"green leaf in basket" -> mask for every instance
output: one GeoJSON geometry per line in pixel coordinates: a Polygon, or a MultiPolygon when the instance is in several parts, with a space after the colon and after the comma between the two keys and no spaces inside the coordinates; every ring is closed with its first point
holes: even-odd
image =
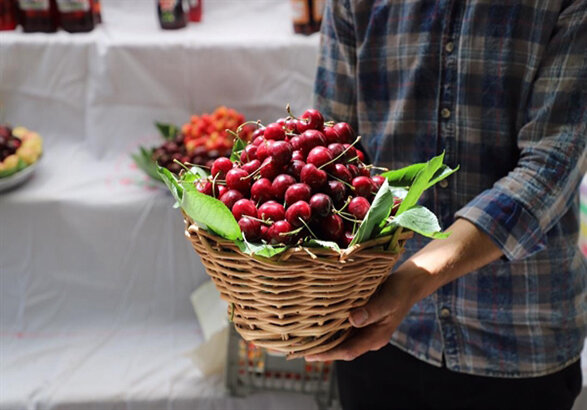
{"type": "Polygon", "coordinates": [[[350,246],[363,242],[371,238],[374,230],[384,220],[389,216],[393,205],[393,195],[389,187],[387,180],[385,180],[378,191],[373,201],[371,206],[364,219],[360,225],[353,239],[350,244],[350,246]]]}
{"type": "Polygon", "coordinates": [[[194,167],[190,168],[188,172],[184,172],[181,176],[180,178],[180,182],[186,182],[193,183],[197,180],[202,179],[204,179],[208,177],[208,175],[207,171],[197,166],[192,166],[194,167]]]}
{"type": "Polygon", "coordinates": [[[261,256],[266,258],[270,258],[283,252],[289,247],[285,246],[278,245],[260,244],[255,244],[248,242],[243,235],[243,240],[239,240],[235,242],[241,251],[249,255],[261,256]]]}
{"type": "Polygon", "coordinates": [[[444,152],[440,155],[433,158],[425,164],[425,166],[419,170],[412,183],[409,188],[408,192],[398,209],[396,215],[398,215],[415,205],[416,205],[422,194],[429,186],[430,182],[443,165],[444,152]]]}
{"type": "Polygon", "coordinates": [[[231,211],[220,200],[204,194],[198,191],[192,182],[183,181],[178,184],[184,193],[180,203],[181,208],[197,223],[201,226],[228,240],[234,241],[242,239],[241,231],[231,211]]]}
{"type": "Polygon", "coordinates": [[[175,138],[178,134],[179,133],[179,129],[180,128],[175,125],[167,123],[155,122],[155,124],[161,135],[165,140],[171,140],[175,138]]]}
{"type": "Polygon", "coordinates": [[[390,186],[401,187],[406,187],[411,185],[415,178],[418,174],[426,165],[426,163],[416,163],[400,169],[388,171],[380,174],[387,179],[390,186]]]}
{"type": "Polygon", "coordinates": [[[158,181],[162,181],[157,171],[157,164],[152,158],[153,149],[148,149],[144,147],[139,147],[139,152],[131,155],[132,158],[137,166],[142,170],[150,177],[158,181]]]}
{"type": "Polygon", "coordinates": [[[245,147],[247,145],[246,142],[241,139],[237,137],[235,137],[231,154],[230,159],[232,162],[239,161],[240,159],[240,153],[245,147]]]}
{"type": "Polygon", "coordinates": [[[391,232],[395,227],[400,226],[427,237],[437,239],[447,238],[450,234],[441,232],[441,228],[435,214],[427,208],[417,205],[405,211],[401,214],[393,218],[391,224],[386,227],[383,232],[391,232]]]}
{"type": "Polygon", "coordinates": [[[303,246],[315,248],[324,248],[332,250],[336,252],[341,253],[342,252],[339,246],[336,242],[321,240],[315,239],[311,239],[305,242],[301,245],[303,246]]]}
{"type": "Polygon", "coordinates": [[[457,167],[453,169],[448,166],[443,164],[439,170],[434,174],[432,178],[429,182],[427,188],[431,187],[442,180],[446,178],[454,173],[459,170],[460,166],[457,166],[457,167]]]}
{"type": "Polygon", "coordinates": [[[178,182],[174,175],[166,168],[156,165],[158,174],[161,179],[166,185],[172,194],[176,201],[176,203],[181,204],[184,190],[182,186],[178,182]]]}

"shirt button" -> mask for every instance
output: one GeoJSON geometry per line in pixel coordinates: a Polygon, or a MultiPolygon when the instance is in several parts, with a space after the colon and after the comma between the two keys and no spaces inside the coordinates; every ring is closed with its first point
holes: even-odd
{"type": "Polygon", "coordinates": [[[445,50],[447,53],[451,53],[454,49],[454,43],[451,41],[450,41],[445,44],[445,50]]]}
{"type": "Polygon", "coordinates": [[[443,318],[447,318],[449,317],[451,313],[449,309],[448,308],[444,308],[440,310],[440,317],[443,318]]]}
{"type": "Polygon", "coordinates": [[[445,108],[443,108],[440,113],[442,117],[442,118],[446,119],[450,118],[451,114],[451,111],[449,109],[445,108]]]}
{"type": "Polygon", "coordinates": [[[448,181],[445,179],[444,179],[439,182],[439,186],[442,188],[447,188],[449,185],[448,181]]]}

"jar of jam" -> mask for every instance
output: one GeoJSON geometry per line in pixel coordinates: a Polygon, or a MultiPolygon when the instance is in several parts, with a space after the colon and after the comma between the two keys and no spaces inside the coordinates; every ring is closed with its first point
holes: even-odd
{"type": "Polygon", "coordinates": [[[16,28],[18,19],[18,11],[17,6],[15,0],[0,0],[0,30],[13,30],[16,28]]]}
{"type": "Polygon", "coordinates": [[[157,6],[159,21],[162,29],[177,29],[185,27],[187,23],[186,11],[184,8],[183,0],[158,0],[157,6]]]}
{"type": "Polygon", "coordinates": [[[192,22],[200,22],[202,17],[202,4],[203,0],[189,0],[189,21],[192,22]]]}
{"type": "Polygon", "coordinates": [[[95,26],[94,19],[93,0],[57,0],[57,6],[59,14],[59,24],[64,30],[72,33],[81,32],[88,32],[93,30],[95,26]]]}
{"type": "Polygon", "coordinates": [[[57,29],[57,9],[55,0],[19,0],[18,3],[20,10],[19,18],[24,32],[55,32],[57,29]]]}

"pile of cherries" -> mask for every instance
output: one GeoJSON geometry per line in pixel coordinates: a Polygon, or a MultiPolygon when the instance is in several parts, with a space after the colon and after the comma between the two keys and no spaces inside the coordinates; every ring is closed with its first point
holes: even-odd
{"type": "Polygon", "coordinates": [[[21,146],[21,140],[13,135],[11,126],[6,125],[0,125],[0,163],[7,157],[16,153],[17,149],[21,146]]]}
{"type": "Polygon", "coordinates": [[[342,122],[325,124],[323,116],[318,110],[308,109],[298,119],[291,115],[256,130],[253,135],[253,140],[240,152],[240,161],[233,162],[227,158],[219,158],[214,161],[208,179],[196,181],[196,187],[201,192],[219,199],[231,210],[248,242],[292,245],[307,239],[319,239],[337,242],[342,247],[348,246],[370,207],[371,202],[384,180],[383,176],[371,176],[371,166],[364,164],[364,153],[355,147],[359,139],[349,124],[342,122]]]}

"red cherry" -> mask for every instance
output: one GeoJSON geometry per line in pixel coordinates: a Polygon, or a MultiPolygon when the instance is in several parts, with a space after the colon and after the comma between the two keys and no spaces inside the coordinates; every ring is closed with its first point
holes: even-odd
{"type": "Polygon", "coordinates": [[[370,178],[363,176],[358,176],[352,180],[352,184],[354,188],[356,195],[361,196],[366,198],[370,198],[372,194],[374,187],[372,183],[370,178]]]}
{"type": "Polygon", "coordinates": [[[305,129],[322,130],[324,123],[324,119],[322,115],[318,110],[314,109],[307,109],[300,117],[300,122],[304,124],[305,129]]]}
{"type": "Polygon", "coordinates": [[[264,140],[258,147],[256,152],[256,156],[261,162],[265,160],[270,154],[270,148],[273,142],[272,140],[264,140]]]}
{"type": "Polygon", "coordinates": [[[325,217],[331,212],[333,204],[331,199],[327,194],[319,193],[312,196],[309,202],[312,211],[312,215],[321,217],[325,217]]]}
{"type": "Polygon", "coordinates": [[[285,219],[285,209],[283,205],[274,201],[268,201],[261,205],[258,210],[258,214],[261,219],[266,220],[270,220],[274,222],[285,219]]]}
{"type": "Polygon", "coordinates": [[[285,165],[289,163],[292,157],[292,151],[293,151],[292,147],[289,142],[283,141],[275,141],[271,146],[269,151],[274,163],[279,166],[285,165]]]}
{"type": "Polygon", "coordinates": [[[289,141],[294,151],[298,151],[301,150],[302,146],[302,140],[301,136],[297,135],[292,137],[291,137],[289,141]]]}
{"type": "Polygon", "coordinates": [[[311,129],[306,131],[300,135],[301,141],[301,145],[300,150],[305,154],[309,153],[314,147],[319,146],[326,146],[326,140],[323,134],[319,131],[311,129]]]}
{"type": "Polygon", "coordinates": [[[369,168],[368,168],[361,166],[362,167],[357,167],[359,168],[359,172],[361,176],[370,177],[371,175],[369,168]]]}
{"type": "Polygon", "coordinates": [[[327,184],[325,191],[326,194],[332,199],[334,204],[339,207],[343,204],[346,198],[346,187],[342,182],[334,180],[329,180],[327,184]]]}
{"type": "Polygon", "coordinates": [[[283,200],[286,190],[292,185],[296,183],[296,179],[292,176],[288,174],[280,174],[273,180],[272,185],[272,192],[275,197],[279,200],[283,200]]]}
{"type": "Polygon", "coordinates": [[[292,185],[286,190],[285,195],[285,201],[288,206],[298,201],[308,201],[311,196],[311,187],[304,183],[297,183],[292,185]]]}
{"type": "Polygon", "coordinates": [[[231,210],[236,202],[241,199],[243,199],[243,194],[240,192],[236,190],[227,190],[224,194],[220,196],[220,200],[231,210]]]}
{"type": "Polygon", "coordinates": [[[233,215],[238,222],[243,216],[248,216],[257,217],[257,210],[254,202],[248,199],[240,199],[233,205],[232,210],[233,215]]]}
{"type": "Polygon", "coordinates": [[[288,165],[287,169],[287,173],[293,176],[295,179],[300,180],[301,171],[306,164],[302,161],[298,160],[292,160],[292,162],[288,165]]]}
{"type": "MultiPolygon", "coordinates": [[[[262,133],[259,136],[255,137],[254,138],[252,144],[253,145],[258,147],[262,143],[266,140],[265,139],[262,133]]],[[[263,130],[256,130],[259,131],[265,131],[263,130]]]]}
{"type": "Polygon", "coordinates": [[[241,218],[238,222],[240,228],[247,241],[253,242],[258,241],[261,237],[261,225],[259,221],[250,218],[245,216],[241,218]]]}
{"type": "Polygon", "coordinates": [[[356,138],[355,132],[349,124],[345,122],[339,122],[334,125],[333,128],[336,132],[339,138],[339,142],[346,143],[354,141],[356,138]]]}
{"type": "Polygon", "coordinates": [[[227,172],[233,168],[233,164],[229,158],[224,157],[220,157],[214,161],[211,171],[212,176],[215,176],[219,174],[219,179],[224,179],[227,172]]]}
{"type": "Polygon", "coordinates": [[[333,168],[330,169],[330,171],[334,177],[335,177],[347,183],[350,183],[352,179],[352,176],[350,172],[347,167],[343,164],[335,164],[333,168]]]}
{"type": "MultiPolygon", "coordinates": [[[[256,141],[258,137],[262,137],[264,133],[264,128],[257,128],[253,133],[251,137],[252,140],[255,141],[256,141]]],[[[253,145],[257,145],[259,144],[255,144],[253,145]]]]}
{"type": "Polygon", "coordinates": [[[377,190],[381,187],[384,182],[386,178],[380,175],[376,175],[371,178],[373,183],[377,190]]]}
{"type": "Polygon", "coordinates": [[[365,158],[365,157],[364,153],[360,150],[359,149],[355,149],[356,155],[357,155],[360,162],[364,162],[365,158]]]}
{"type": "Polygon", "coordinates": [[[259,171],[261,177],[272,180],[279,174],[283,171],[283,166],[279,166],[273,161],[271,157],[264,159],[259,171]]]}
{"type": "Polygon", "coordinates": [[[292,226],[296,228],[304,225],[304,221],[307,225],[311,218],[311,207],[307,202],[303,201],[297,201],[288,207],[285,214],[287,220],[292,226]]]}
{"type": "Polygon", "coordinates": [[[308,185],[315,191],[319,190],[326,184],[328,177],[325,171],[318,169],[315,165],[311,164],[306,164],[302,169],[300,175],[300,180],[304,183],[308,185]]]}
{"type": "Polygon", "coordinates": [[[226,175],[226,183],[229,189],[234,189],[239,191],[244,194],[248,193],[250,186],[250,178],[248,178],[249,174],[247,171],[241,168],[232,168],[226,175]]]}
{"type": "Polygon", "coordinates": [[[265,178],[261,178],[254,182],[251,187],[251,199],[257,203],[262,202],[260,203],[273,199],[272,183],[269,179],[265,178]]]}
{"type": "Polygon", "coordinates": [[[249,162],[248,162],[240,167],[244,170],[250,175],[254,173],[261,166],[261,162],[257,159],[255,159],[249,162]]]}
{"type": "Polygon", "coordinates": [[[363,220],[368,211],[370,207],[369,201],[365,198],[361,196],[357,196],[351,200],[348,206],[348,209],[350,213],[360,220],[363,220]]]}
{"type": "Polygon", "coordinates": [[[219,198],[223,196],[228,190],[228,188],[224,185],[222,185],[216,184],[217,195],[214,196],[217,198],[219,198]]]}
{"type": "Polygon", "coordinates": [[[293,151],[291,159],[300,161],[305,162],[305,158],[306,159],[303,153],[299,150],[294,150],[296,151],[293,151]]]}
{"type": "Polygon", "coordinates": [[[342,244],[343,248],[348,248],[354,237],[352,231],[345,231],[341,241],[341,246],[342,244]]]}
{"type": "Polygon", "coordinates": [[[352,164],[348,164],[347,167],[351,174],[352,178],[354,178],[360,176],[360,172],[357,166],[352,164]]]}
{"type": "Polygon", "coordinates": [[[251,161],[257,159],[256,154],[258,147],[254,145],[247,145],[243,151],[242,151],[240,156],[240,160],[242,163],[246,163],[251,161]]]}
{"type": "Polygon", "coordinates": [[[260,227],[261,234],[261,238],[268,242],[270,241],[267,234],[269,229],[269,228],[267,225],[263,224],[261,224],[261,229],[260,227]]]}
{"type": "Polygon", "coordinates": [[[285,132],[282,126],[278,123],[271,123],[265,127],[264,137],[268,140],[274,140],[276,141],[285,139],[285,132]]]}
{"type": "Polygon", "coordinates": [[[402,202],[402,199],[398,197],[394,197],[393,207],[392,208],[391,212],[391,216],[395,216],[398,209],[402,202]]]}
{"type": "Polygon", "coordinates": [[[318,168],[329,162],[333,159],[333,155],[331,151],[327,148],[323,146],[317,146],[312,149],[308,154],[306,162],[314,165],[318,168]]]}
{"type": "Polygon", "coordinates": [[[291,242],[291,235],[284,235],[288,233],[292,230],[290,223],[285,220],[275,222],[267,231],[267,236],[271,244],[276,244],[281,243],[285,244],[291,242]]]}
{"type": "Polygon", "coordinates": [[[320,220],[320,226],[321,230],[327,240],[337,241],[340,239],[344,231],[344,224],[342,219],[338,214],[331,213],[331,214],[320,220]]]}
{"type": "Polygon", "coordinates": [[[334,128],[332,127],[324,127],[323,133],[325,137],[328,144],[337,143],[338,143],[340,139],[338,134],[334,128]]]}
{"type": "Polygon", "coordinates": [[[328,145],[328,149],[332,152],[334,158],[340,157],[337,160],[337,162],[343,160],[343,156],[339,157],[344,151],[345,149],[343,145],[344,144],[337,143],[333,143],[328,145]]]}

